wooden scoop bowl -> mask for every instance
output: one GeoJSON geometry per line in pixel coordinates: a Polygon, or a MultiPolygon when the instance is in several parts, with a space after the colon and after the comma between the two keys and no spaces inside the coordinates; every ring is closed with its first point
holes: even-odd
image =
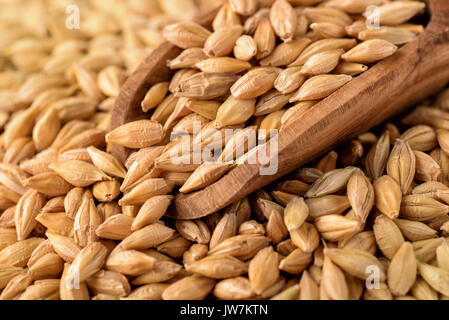
{"type": "MultiPolygon", "coordinates": [[[[449,0],[427,0],[430,22],[422,33],[416,39],[404,46],[392,56],[377,64],[313,107],[303,115],[291,121],[278,135],[278,172],[273,175],[259,175],[260,164],[240,164],[217,182],[197,192],[177,195],[171,215],[179,219],[195,219],[211,214],[240,199],[349,139],[377,125],[408,107],[437,92],[449,82],[449,0]]],[[[122,88],[113,111],[111,126],[114,128],[127,122],[148,117],[141,110],[140,103],[150,86],[161,81],[167,81],[172,73],[166,66],[166,61],[180,54],[180,49],[168,43],[164,43],[149,55],[139,68],[128,79],[122,88]]],[[[123,162],[131,151],[119,146],[113,146],[112,151],[123,162]]],[[[216,12],[212,12],[196,21],[209,26],[216,12]]]]}

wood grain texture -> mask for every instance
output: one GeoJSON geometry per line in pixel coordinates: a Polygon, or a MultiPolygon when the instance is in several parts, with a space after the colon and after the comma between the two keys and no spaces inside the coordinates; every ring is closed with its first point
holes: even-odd
{"type": "MultiPolygon", "coordinates": [[[[449,0],[427,0],[431,16],[431,20],[425,30],[417,39],[401,48],[396,54],[376,65],[312,108],[300,117],[295,119],[279,134],[278,149],[278,170],[276,174],[263,176],[259,174],[261,165],[239,165],[217,182],[197,192],[177,195],[171,216],[180,219],[189,219],[203,217],[219,210],[304,164],[354,136],[368,130],[408,107],[440,90],[449,80],[449,0]]],[[[143,116],[140,106],[140,102],[151,84],[168,79],[171,73],[165,65],[165,61],[178,54],[180,50],[168,44],[164,44],[150,55],[138,70],[126,82],[117,100],[112,117],[112,128],[143,116]]],[[[113,153],[123,161],[128,156],[128,150],[114,146],[113,153]]],[[[210,23],[210,17],[206,17],[202,22],[210,23]]]]}

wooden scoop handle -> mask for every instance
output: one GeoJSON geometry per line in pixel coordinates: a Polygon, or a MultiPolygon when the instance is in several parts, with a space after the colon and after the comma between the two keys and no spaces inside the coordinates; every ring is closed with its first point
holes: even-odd
{"type": "Polygon", "coordinates": [[[297,168],[348,139],[357,135],[386,120],[395,114],[435,93],[446,85],[449,80],[449,0],[427,0],[431,16],[430,23],[419,37],[403,47],[394,55],[376,65],[312,108],[300,117],[293,120],[279,135],[278,173],[271,175],[260,175],[259,171],[262,166],[245,164],[238,166],[220,180],[202,190],[189,194],[179,194],[175,200],[175,210],[171,213],[177,219],[190,219],[202,217],[215,212],[297,168]]]}

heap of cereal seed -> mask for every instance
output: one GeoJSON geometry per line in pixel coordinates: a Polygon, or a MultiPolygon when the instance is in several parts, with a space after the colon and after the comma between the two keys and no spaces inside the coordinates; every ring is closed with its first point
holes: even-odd
{"type": "MultiPolygon", "coordinates": [[[[212,22],[213,31],[188,20],[167,26],[163,31],[165,39],[184,50],[179,56],[167,62],[169,68],[176,72],[170,81],[155,84],[147,93],[141,104],[143,111],[148,113],[149,119],[131,122],[113,130],[106,138],[108,142],[131,148],[141,148],[143,153],[151,151],[154,165],[149,178],[161,176],[181,186],[180,191],[186,193],[201,189],[217,180],[233,167],[232,161],[244,161],[247,152],[256,147],[257,139],[248,138],[264,131],[268,139],[281,130],[292,116],[297,117],[308,109],[340,88],[374,64],[394,54],[399,46],[413,40],[424,27],[406,22],[424,11],[425,3],[416,1],[361,1],[357,0],[339,1],[286,1],[232,0],[222,6],[212,22]],[[378,6],[376,21],[367,6],[378,6]],[[164,149],[146,149],[154,145],[168,145],[164,149]],[[167,143],[171,136],[179,139],[167,143]],[[373,21],[381,22],[379,26],[372,25],[373,21]],[[232,134],[224,134],[232,128],[232,134]]],[[[126,182],[121,191],[127,191],[132,187],[126,182]]]]}

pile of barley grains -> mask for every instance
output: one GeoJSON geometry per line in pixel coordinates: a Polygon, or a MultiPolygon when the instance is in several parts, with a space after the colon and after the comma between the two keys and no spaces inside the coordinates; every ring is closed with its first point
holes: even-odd
{"type": "Polygon", "coordinates": [[[185,193],[204,188],[226,174],[254,145],[244,141],[245,132],[266,129],[270,135],[322,99],[415,37],[424,27],[406,22],[425,10],[422,1],[341,0],[231,0],[227,1],[161,0],[114,1],[105,8],[101,1],[80,2],[80,29],[68,30],[65,25],[65,1],[33,1],[7,1],[0,6],[0,28],[12,31],[0,34],[0,118],[3,130],[0,141],[0,299],[374,299],[444,299],[449,297],[449,129],[449,89],[411,111],[397,123],[388,123],[362,135],[273,184],[203,219],[177,221],[166,216],[177,189],[185,193]],[[144,56],[165,39],[186,50],[167,64],[176,72],[170,82],[155,84],[146,95],[141,107],[149,119],[131,122],[109,132],[110,110],[126,77],[136,68],[144,56]],[[211,163],[192,163],[195,154],[182,148],[193,143],[208,147],[217,160],[211,163]],[[190,18],[207,11],[223,2],[210,30],[191,22],[190,18]],[[123,164],[108,152],[111,142],[136,149],[123,164]],[[381,27],[374,29],[366,28],[365,11],[368,5],[378,5],[381,27]],[[227,129],[244,129],[225,140],[220,133],[227,129]],[[30,19],[17,19],[26,9],[30,19]],[[193,130],[199,122],[200,132],[193,130]]]}
{"type": "MultiPolygon", "coordinates": [[[[184,50],[166,65],[176,72],[169,82],[158,83],[149,89],[141,103],[142,110],[148,114],[148,119],[130,122],[115,129],[106,136],[107,142],[130,148],[141,148],[141,156],[153,166],[145,172],[145,179],[160,177],[181,186],[180,192],[187,193],[201,189],[215,182],[233,167],[232,160],[240,163],[257,144],[257,136],[260,131],[266,132],[265,138],[271,138],[293,118],[297,117],[379,61],[395,53],[399,46],[412,40],[423,30],[423,26],[407,23],[409,19],[424,12],[425,3],[417,1],[352,0],[344,1],[286,1],[231,0],[223,5],[213,20],[212,31],[189,20],[167,26],[162,30],[165,39],[184,50]],[[380,26],[373,28],[365,16],[371,17],[366,7],[376,5],[380,26]],[[166,145],[165,149],[158,147],[154,145],[166,145]]],[[[127,192],[137,184],[129,184],[126,176],[120,190],[127,192]]]]}

